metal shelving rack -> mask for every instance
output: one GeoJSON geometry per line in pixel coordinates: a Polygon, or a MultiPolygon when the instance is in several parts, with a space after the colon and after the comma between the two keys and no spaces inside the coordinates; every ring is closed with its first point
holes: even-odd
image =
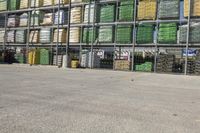
{"type": "MultiPolygon", "coordinates": [[[[151,48],[155,49],[155,55],[154,64],[156,64],[157,50],[160,48],[185,48],[186,50],[185,66],[185,70],[184,74],[187,75],[188,49],[191,48],[200,48],[199,44],[194,45],[190,45],[189,42],[190,20],[199,21],[200,21],[200,19],[198,18],[191,18],[190,13],[191,7],[189,4],[189,16],[186,18],[182,20],[179,19],[160,20],[156,16],[156,20],[144,20],[138,21],[137,18],[137,8],[138,0],[134,0],[134,17],[133,21],[127,22],[119,22],[117,18],[118,16],[118,9],[120,0],[116,0],[102,1],[98,0],[86,2],[77,3],[73,3],[69,0],[69,4],[64,5],[60,4],[60,0],[59,0],[59,4],[57,5],[42,7],[31,8],[30,4],[30,0],[28,9],[21,9],[14,11],[4,11],[0,12],[0,14],[4,14],[6,18],[5,22],[5,26],[4,28],[0,28],[0,30],[4,30],[6,35],[7,30],[27,29],[27,40],[26,44],[11,44],[7,45],[6,41],[6,37],[4,37],[3,50],[4,48],[5,51],[6,47],[15,46],[25,46],[27,50],[28,51],[30,47],[46,47],[50,47],[51,49],[56,48],[56,65],[58,61],[58,47],[62,47],[66,49],[66,57],[68,61],[69,56],[70,48],[73,47],[79,48],[80,56],[81,54],[81,50],[84,48],[90,48],[92,54],[93,49],[96,48],[107,47],[112,48],[114,49],[113,53],[115,54],[115,49],[118,47],[127,47],[131,49],[132,49],[132,63],[134,62],[134,58],[135,48],[143,48],[141,49],[151,48]],[[47,27],[52,29],[52,31],[57,28],[58,29],[60,28],[60,24],[57,25],[53,24],[49,26],[41,26],[31,27],[30,24],[31,17],[31,12],[34,10],[53,10],[53,11],[55,15],[55,10],[56,8],[59,12],[61,8],[62,9],[68,9],[68,24],[66,24],[62,25],[62,28],[67,28],[67,32],[68,32],[66,45],[59,45],[58,40],[55,44],[52,40],[51,44],[47,45],[42,45],[38,44],[32,45],[30,46],[29,39],[28,41],[29,37],[30,30],[37,29],[45,28],[47,27]],[[158,25],[161,23],[168,23],[166,22],[185,23],[188,25],[187,32],[187,40],[185,44],[161,44],[157,43],[157,37],[155,43],[146,45],[138,45],[136,42],[136,26],[140,23],[150,23],[155,24],[157,29],[156,29],[158,32],[158,25]],[[96,44],[95,42],[88,45],[87,45],[83,43],[82,42],[83,27],[92,27],[94,33],[94,28],[100,26],[115,26],[115,30],[118,24],[119,26],[120,24],[125,25],[133,25],[133,40],[132,44],[117,44],[116,42],[112,43],[108,43],[96,44]],[[116,10],[116,18],[115,22],[106,23],[102,23],[93,21],[93,23],[87,22],[89,23],[83,23],[83,19],[81,24],[70,24],[71,8],[74,7],[80,6],[84,9],[85,5],[90,5],[89,7],[91,7],[91,4],[95,4],[95,8],[99,4],[110,4],[112,3],[116,5],[117,5],[116,10]],[[22,12],[28,12],[29,16],[29,23],[27,27],[23,27],[9,28],[7,26],[7,22],[8,14],[20,13],[24,13],[22,12]],[[80,27],[80,34],[81,38],[79,43],[73,44],[69,42],[70,32],[70,28],[73,27],[80,27]]],[[[135,70],[134,69],[132,64],[131,71],[135,70]]],[[[156,72],[156,66],[154,66],[154,72],[156,72]]],[[[113,56],[113,63],[115,60],[115,56],[113,56]]],[[[93,68],[93,64],[91,64],[91,68],[93,68]]],[[[191,0],[187,0],[190,2],[191,4],[191,0]]],[[[89,13],[91,9],[91,8],[89,8],[89,13]]],[[[91,59],[93,58],[91,53],[91,59]]],[[[158,4],[158,0],[157,0],[157,6],[158,4]]],[[[158,9],[157,7],[157,11],[158,13],[158,9]]],[[[97,12],[96,9],[95,12],[97,12]]],[[[89,20],[90,22],[90,17],[89,20]]],[[[114,65],[113,68],[114,70],[114,65]]]]}

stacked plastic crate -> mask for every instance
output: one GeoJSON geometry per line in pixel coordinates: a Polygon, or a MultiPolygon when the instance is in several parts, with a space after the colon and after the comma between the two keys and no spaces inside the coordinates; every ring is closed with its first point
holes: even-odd
{"type": "Polygon", "coordinates": [[[156,18],[156,13],[157,5],[156,0],[139,0],[138,11],[138,12],[137,16],[138,20],[155,20],[156,18]]]}
{"type": "Polygon", "coordinates": [[[159,24],[158,39],[158,43],[165,44],[176,44],[177,42],[177,24],[175,23],[162,23],[160,24],[159,24]]]}
{"type": "Polygon", "coordinates": [[[118,25],[117,28],[116,38],[116,42],[122,44],[130,44],[132,41],[132,35],[133,37],[132,30],[132,26],[128,25],[118,25]]]}
{"type": "Polygon", "coordinates": [[[32,65],[35,64],[40,64],[40,50],[38,49],[33,49],[29,51],[28,54],[28,63],[32,65]]]}
{"type": "Polygon", "coordinates": [[[65,43],[67,40],[66,36],[67,38],[67,33],[66,29],[55,29],[54,32],[53,42],[56,43],[57,41],[57,36],[58,38],[58,42],[61,43],[65,43]],[[58,34],[59,31],[59,36],[58,34]]]}
{"type": "Polygon", "coordinates": [[[133,20],[134,12],[134,0],[121,0],[119,8],[119,21],[132,21],[133,20]]]}
{"type": "Polygon", "coordinates": [[[49,50],[45,49],[40,49],[40,64],[43,65],[49,65],[50,61],[50,55],[49,50]]]}
{"type": "Polygon", "coordinates": [[[84,11],[84,23],[94,23],[92,22],[96,20],[95,9],[95,8],[94,4],[90,4],[92,5],[86,5],[84,11]]]}
{"type": "Polygon", "coordinates": [[[81,23],[82,19],[82,8],[80,7],[75,7],[71,8],[71,14],[70,23],[74,24],[79,23],[81,23]]]}
{"type": "Polygon", "coordinates": [[[38,43],[39,41],[39,30],[32,30],[31,32],[30,30],[29,42],[32,43],[38,43]]]}
{"type": "Polygon", "coordinates": [[[105,22],[114,22],[115,20],[115,5],[101,5],[100,8],[100,22],[104,23],[105,22]]]}
{"type": "Polygon", "coordinates": [[[83,30],[83,38],[82,42],[84,43],[88,43],[86,44],[90,43],[94,43],[95,42],[97,37],[97,33],[96,28],[91,28],[93,27],[89,28],[86,28],[86,26],[83,30]]]}
{"type": "Polygon", "coordinates": [[[24,9],[28,8],[29,4],[29,0],[20,0],[20,9],[24,9]]]}
{"type": "Polygon", "coordinates": [[[26,52],[25,48],[23,48],[17,47],[16,50],[16,52],[14,56],[16,62],[19,63],[23,63],[21,64],[26,63],[26,52]]]}
{"type": "Polygon", "coordinates": [[[3,43],[4,41],[5,31],[4,30],[0,30],[0,42],[3,43]]]}
{"type": "Polygon", "coordinates": [[[40,43],[44,44],[47,43],[51,43],[51,36],[52,38],[51,34],[52,34],[51,28],[42,28],[40,31],[40,43]]]}
{"type": "Polygon", "coordinates": [[[7,8],[8,0],[0,0],[0,11],[4,11],[8,9],[7,8]]]}
{"type": "Polygon", "coordinates": [[[156,67],[157,72],[172,72],[175,59],[174,55],[166,54],[160,54],[159,56],[158,54],[156,61],[157,59],[156,64],[157,62],[156,67]]]}
{"type": "Polygon", "coordinates": [[[20,5],[20,1],[18,0],[9,0],[8,9],[11,10],[18,10],[20,5]]]}
{"type": "Polygon", "coordinates": [[[93,53],[87,50],[83,50],[82,52],[81,59],[81,65],[80,63],[81,67],[85,67],[83,68],[87,67],[91,68],[93,66],[95,68],[99,68],[100,66],[100,57],[98,56],[96,51],[94,52],[93,53]],[[91,63],[92,61],[92,65],[91,67],[91,63]],[[92,55],[92,59],[91,57],[92,55]]]}
{"type": "Polygon", "coordinates": [[[113,31],[113,26],[101,26],[99,29],[99,34],[98,39],[100,43],[113,43],[114,38],[113,31]]]}
{"type": "Polygon", "coordinates": [[[53,23],[53,13],[45,13],[43,18],[43,22],[39,24],[44,25],[52,25],[53,23]]]}
{"type": "Polygon", "coordinates": [[[15,41],[15,31],[13,30],[9,30],[11,31],[7,31],[7,35],[6,38],[7,38],[6,42],[10,43],[14,43],[15,41]]]}
{"type": "Polygon", "coordinates": [[[54,24],[66,24],[67,22],[67,15],[68,15],[66,11],[62,10],[61,9],[59,13],[58,11],[55,13],[54,24]]]}
{"type": "Polygon", "coordinates": [[[70,36],[69,41],[72,43],[76,43],[80,42],[79,38],[80,40],[80,28],[78,27],[73,27],[71,28],[70,29],[70,36]]]}
{"type": "MultiPolygon", "coordinates": [[[[200,16],[200,1],[198,0],[191,0],[191,4],[190,2],[191,8],[191,14],[189,14],[193,17],[198,16],[200,16]]],[[[188,0],[184,0],[184,16],[187,17],[189,12],[189,1],[188,0]]]]}
{"type": "Polygon", "coordinates": [[[154,28],[153,24],[139,24],[138,29],[137,27],[137,31],[136,40],[137,44],[144,44],[153,43],[153,40],[154,28]]]}
{"type": "MultiPolygon", "coordinates": [[[[200,41],[200,35],[199,37],[200,33],[200,23],[191,23],[190,27],[189,36],[189,42],[192,43],[199,43],[200,41]]],[[[179,29],[179,39],[180,43],[186,43],[187,37],[187,25],[183,25],[179,27],[180,31],[179,29]]]]}
{"type": "Polygon", "coordinates": [[[161,19],[174,18],[178,18],[179,16],[179,10],[180,0],[160,0],[159,4],[158,13],[158,17],[161,19]]]}
{"type": "Polygon", "coordinates": [[[7,28],[8,27],[17,27],[19,24],[19,16],[15,15],[12,15],[8,16],[7,28]]]}
{"type": "Polygon", "coordinates": [[[26,32],[27,34],[26,30],[22,30],[24,29],[20,30],[16,30],[16,34],[15,37],[16,43],[26,44],[24,43],[26,43],[26,39],[27,35],[26,32]]]}
{"type": "Polygon", "coordinates": [[[28,25],[28,13],[24,13],[21,15],[20,15],[19,19],[20,18],[19,22],[19,26],[24,27],[28,25]]]}

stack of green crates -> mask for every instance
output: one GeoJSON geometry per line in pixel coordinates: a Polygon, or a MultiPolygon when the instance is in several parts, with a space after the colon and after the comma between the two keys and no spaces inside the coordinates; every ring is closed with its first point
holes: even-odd
{"type": "Polygon", "coordinates": [[[140,24],[138,27],[137,31],[136,40],[137,44],[144,44],[153,43],[154,26],[151,24],[140,24]]]}
{"type": "Polygon", "coordinates": [[[113,41],[113,27],[111,26],[101,26],[99,29],[99,36],[98,36],[100,44],[101,43],[112,43],[113,41]]]}
{"type": "Polygon", "coordinates": [[[40,64],[43,65],[49,65],[50,59],[50,54],[49,50],[45,49],[40,49],[40,64]]]}
{"type": "Polygon", "coordinates": [[[83,31],[83,41],[82,39],[83,43],[94,43],[96,39],[97,33],[96,32],[96,28],[84,28],[83,31]]]}
{"type": "Polygon", "coordinates": [[[176,44],[177,42],[177,24],[175,23],[163,23],[159,25],[158,38],[158,43],[164,44],[164,43],[168,44],[172,43],[170,44],[176,44]]]}
{"type": "Polygon", "coordinates": [[[100,10],[100,22],[114,22],[115,18],[115,5],[101,5],[100,10]]]}
{"type": "Polygon", "coordinates": [[[8,4],[7,0],[0,0],[0,11],[4,11],[7,10],[7,2],[8,4]]]}
{"type": "Polygon", "coordinates": [[[121,0],[119,10],[119,21],[132,21],[133,20],[134,12],[134,0],[121,0]]]}
{"type": "Polygon", "coordinates": [[[151,62],[145,62],[145,63],[137,65],[136,66],[135,70],[136,68],[136,71],[148,72],[151,72],[152,71],[153,63],[151,62]]]}
{"type": "Polygon", "coordinates": [[[26,59],[25,61],[25,55],[22,53],[16,53],[15,55],[15,59],[17,63],[21,63],[21,64],[25,63],[26,59]]]}
{"type": "Polygon", "coordinates": [[[9,0],[9,4],[8,7],[9,5],[8,9],[11,10],[18,10],[20,5],[20,0],[9,0]]]}
{"type": "Polygon", "coordinates": [[[126,44],[130,44],[132,41],[132,26],[128,25],[118,25],[117,28],[116,37],[116,41],[117,43],[126,44]]]}

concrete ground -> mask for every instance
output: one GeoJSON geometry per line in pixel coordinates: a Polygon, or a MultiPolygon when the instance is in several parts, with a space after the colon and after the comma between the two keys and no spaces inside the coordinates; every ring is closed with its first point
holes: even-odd
{"type": "Polygon", "coordinates": [[[99,70],[90,70],[60,69],[52,67],[36,67],[10,65],[0,65],[0,133],[200,133],[200,77],[143,73],[119,72],[99,70]]]}

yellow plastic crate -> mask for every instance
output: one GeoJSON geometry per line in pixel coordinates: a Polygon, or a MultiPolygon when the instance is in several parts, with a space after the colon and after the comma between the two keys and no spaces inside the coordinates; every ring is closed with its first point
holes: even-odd
{"type": "Polygon", "coordinates": [[[20,9],[24,9],[28,8],[29,2],[29,0],[20,0],[20,9]]]}
{"type": "Polygon", "coordinates": [[[39,49],[36,49],[29,51],[28,56],[28,63],[32,65],[35,64],[39,64],[40,62],[40,50],[39,49]]]}
{"type": "MultiPolygon", "coordinates": [[[[196,16],[200,16],[200,0],[192,0],[191,3],[191,16],[194,16],[192,17],[196,16]]],[[[188,17],[189,11],[188,0],[185,0],[184,3],[184,16],[187,17],[188,17]]]]}
{"type": "Polygon", "coordinates": [[[157,5],[156,0],[141,0],[139,1],[138,10],[138,20],[155,20],[156,18],[156,13],[157,5]]]}
{"type": "Polygon", "coordinates": [[[79,63],[80,62],[76,60],[72,60],[71,63],[71,68],[78,68],[79,63]]]}

